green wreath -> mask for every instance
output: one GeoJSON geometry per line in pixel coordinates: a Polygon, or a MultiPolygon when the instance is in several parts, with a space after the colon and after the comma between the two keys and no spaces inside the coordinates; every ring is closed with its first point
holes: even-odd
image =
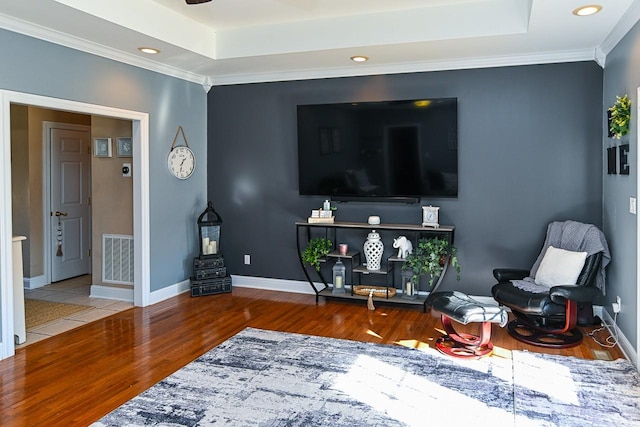
{"type": "Polygon", "coordinates": [[[631,102],[626,94],[622,97],[617,96],[617,98],[613,106],[608,109],[610,113],[609,130],[614,138],[619,139],[624,135],[626,135],[629,131],[629,127],[631,107],[631,102]]]}

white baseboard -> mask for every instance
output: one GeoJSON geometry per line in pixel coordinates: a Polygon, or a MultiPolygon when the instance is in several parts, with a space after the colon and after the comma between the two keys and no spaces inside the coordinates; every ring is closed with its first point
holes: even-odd
{"type": "Polygon", "coordinates": [[[191,283],[190,278],[180,282],[150,293],[149,304],[151,305],[160,302],[178,295],[189,291],[191,283]]]}
{"type": "MultiPolygon", "coordinates": [[[[610,334],[614,337],[617,332],[618,344],[621,350],[627,359],[640,369],[640,366],[636,349],[632,345],[625,335],[621,332],[617,325],[613,325],[613,319],[608,312],[600,307],[600,317],[605,323],[610,334]]],[[[594,314],[596,311],[594,308],[594,314]]]]}
{"type": "Polygon", "coordinates": [[[23,280],[23,285],[24,289],[34,289],[42,287],[46,285],[47,285],[46,280],[44,275],[40,275],[42,276],[28,277],[24,277],[23,280]]]}
{"type": "MultiPolygon", "coordinates": [[[[315,295],[315,293],[308,282],[283,279],[278,279],[257,277],[232,275],[232,281],[233,287],[238,287],[287,292],[315,295]]],[[[491,296],[470,296],[481,303],[499,305],[491,296]]],[[[322,289],[324,284],[314,282],[318,289],[322,289]]]]}
{"type": "Polygon", "coordinates": [[[90,297],[114,300],[129,302],[133,302],[134,298],[134,293],[133,288],[118,287],[105,285],[91,285],[90,292],[90,297]]]}
{"type": "MultiPolygon", "coordinates": [[[[282,279],[278,279],[257,277],[232,275],[232,287],[237,287],[287,292],[316,295],[308,282],[282,279]]],[[[317,283],[316,284],[317,289],[322,289],[325,285],[317,283]]]]}

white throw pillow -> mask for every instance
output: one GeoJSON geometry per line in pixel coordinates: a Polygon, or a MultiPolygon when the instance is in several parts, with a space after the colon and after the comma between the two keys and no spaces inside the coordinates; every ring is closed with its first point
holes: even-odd
{"type": "Polygon", "coordinates": [[[549,246],[537,271],[535,277],[535,283],[549,287],[560,285],[575,284],[584,265],[587,256],[587,252],[578,252],[570,251],[549,246]]]}

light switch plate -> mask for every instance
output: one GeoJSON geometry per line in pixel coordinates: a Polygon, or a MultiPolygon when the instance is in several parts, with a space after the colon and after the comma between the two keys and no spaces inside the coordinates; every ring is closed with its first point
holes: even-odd
{"type": "Polygon", "coordinates": [[[637,199],[634,197],[630,197],[629,200],[629,212],[632,214],[637,214],[637,199]]]}

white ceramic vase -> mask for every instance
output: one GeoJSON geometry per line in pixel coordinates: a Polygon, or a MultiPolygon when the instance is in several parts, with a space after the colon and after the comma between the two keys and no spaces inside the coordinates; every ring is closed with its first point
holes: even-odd
{"type": "Polygon", "coordinates": [[[368,237],[364,244],[364,252],[368,270],[380,270],[381,266],[381,262],[383,254],[384,249],[384,245],[380,237],[379,233],[375,232],[373,229],[372,232],[368,234],[368,237]]]}

